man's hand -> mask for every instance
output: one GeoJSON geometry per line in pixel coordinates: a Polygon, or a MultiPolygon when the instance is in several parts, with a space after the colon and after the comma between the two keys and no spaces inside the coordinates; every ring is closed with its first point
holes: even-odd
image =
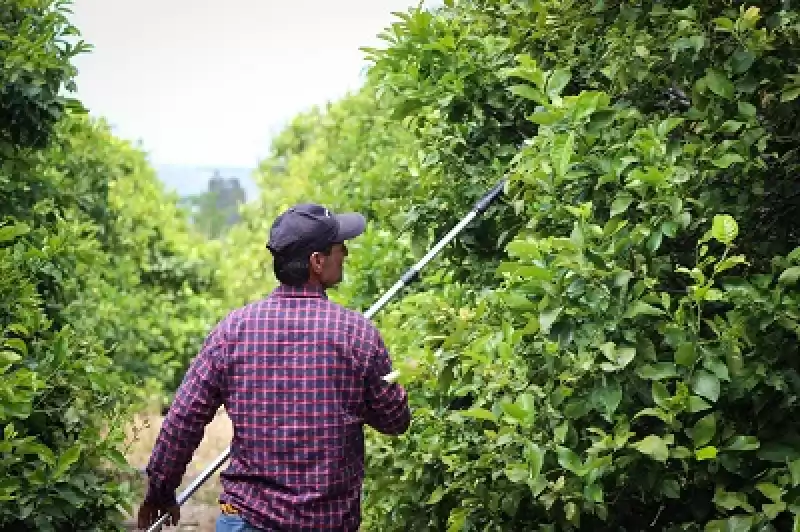
{"type": "Polygon", "coordinates": [[[144,503],[139,507],[138,518],[138,528],[144,530],[156,523],[163,514],[169,513],[170,517],[165,520],[164,524],[169,525],[176,526],[180,519],[180,505],[174,505],[166,506],[144,503]]]}

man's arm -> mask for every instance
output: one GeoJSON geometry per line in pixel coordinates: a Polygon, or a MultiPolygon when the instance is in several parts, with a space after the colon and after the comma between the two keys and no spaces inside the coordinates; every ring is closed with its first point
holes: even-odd
{"type": "Polygon", "coordinates": [[[365,346],[368,355],[365,379],[365,422],[381,433],[388,435],[398,435],[404,433],[410,427],[411,415],[406,391],[400,384],[387,382],[382,378],[392,372],[392,366],[389,354],[378,331],[373,329],[365,346]]]}
{"type": "Polygon", "coordinates": [[[163,422],[146,470],[149,478],[147,492],[143,503],[161,506],[168,506],[176,503],[175,491],[179,486],[186,469],[203,436],[206,425],[211,421],[222,403],[224,379],[223,370],[223,359],[227,345],[224,333],[223,322],[214,329],[206,339],[198,355],[192,362],[163,422]]]}

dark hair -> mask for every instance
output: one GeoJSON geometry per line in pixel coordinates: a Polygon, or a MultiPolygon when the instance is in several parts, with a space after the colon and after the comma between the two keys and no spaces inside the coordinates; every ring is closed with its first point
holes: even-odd
{"type": "MultiPolygon", "coordinates": [[[[281,283],[291,286],[296,287],[303,285],[308,281],[310,276],[309,265],[310,257],[315,251],[306,251],[289,255],[273,254],[273,270],[276,277],[281,283]]],[[[331,254],[332,248],[332,244],[323,249],[317,251],[327,256],[331,254]]]]}

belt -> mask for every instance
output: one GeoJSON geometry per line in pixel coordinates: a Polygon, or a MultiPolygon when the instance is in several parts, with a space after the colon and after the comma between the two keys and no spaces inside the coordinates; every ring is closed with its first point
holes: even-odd
{"type": "Polygon", "coordinates": [[[239,511],[233,506],[227,503],[221,503],[220,506],[222,513],[226,514],[227,515],[235,515],[239,514],[239,511]]]}

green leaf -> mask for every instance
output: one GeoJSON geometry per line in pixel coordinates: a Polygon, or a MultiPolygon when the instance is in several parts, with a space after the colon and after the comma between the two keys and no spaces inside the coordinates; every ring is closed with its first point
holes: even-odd
{"type": "Polygon", "coordinates": [[[767,518],[772,520],[776,519],[778,515],[782,513],[786,510],[787,506],[786,502],[778,502],[780,503],[766,504],[762,505],[762,510],[767,517],[767,518]]]}
{"type": "Polygon", "coordinates": [[[621,368],[625,367],[634,359],[636,352],[635,348],[626,346],[618,346],[614,351],[614,357],[613,361],[621,368]]]}
{"type": "Polygon", "coordinates": [[[518,421],[524,422],[529,420],[529,417],[527,413],[520,405],[514,403],[506,402],[501,403],[501,407],[505,413],[518,421]]]}
{"type": "Polygon", "coordinates": [[[667,237],[673,238],[676,236],[678,227],[677,223],[672,221],[667,221],[662,224],[661,229],[664,235],[669,236],[667,237]]]}
{"type": "Polygon", "coordinates": [[[631,305],[624,315],[627,318],[632,318],[643,315],[646,316],[661,316],[665,314],[663,310],[657,308],[641,300],[637,300],[631,304],[631,305]]]}
{"type": "Polygon", "coordinates": [[[781,93],[781,102],[784,103],[795,100],[800,94],[800,85],[796,85],[784,89],[781,93]]]}
{"type": "Polygon", "coordinates": [[[651,234],[647,242],[647,248],[651,253],[655,253],[659,249],[661,245],[663,236],[660,230],[654,230],[651,234]]]}
{"type": "Polygon", "coordinates": [[[538,258],[542,255],[539,249],[539,245],[535,240],[515,239],[510,242],[506,245],[506,249],[511,257],[516,257],[524,259],[538,258]]]}
{"type": "Polygon", "coordinates": [[[732,268],[740,264],[747,264],[745,257],[741,255],[736,256],[728,257],[716,264],[714,268],[715,273],[720,273],[727,270],[732,268]]]}
{"type": "Polygon", "coordinates": [[[783,490],[776,485],[771,483],[764,482],[756,483],[756,488],[765,496],[774,502],[780,502],[783,496],[783,490]]]}
{"type": "Polygon", "coordinates": [[[711,442],[716,432],[716,422],[715,415],[712,413],[705,416],[696,422],[692,430],[692,438],[696,447],[702,447],[711,442]]]}
{"type": "Polygon", "coordinates": [[[557,177],[564,177],[570,169],[570,162],[573,155],[574,139],[574,132],[570,132],[569,134],[559,137],[553,148],[553,163],[557,177]]]}
{"type": "Polygon", "coordinates": [[[29,337],[30,333],[27,328],[23,325],[18,323],[13,323],[7,326],[8,331],[21,336],[25,337],[29,337]]]}
{"type": "Polygon", "coordinates": [[[734,52],[731,57],[731,66],[734,73],[739,74],[746,72],[751,67],[755,60],[755,56],[751,51],[739,49],[734,52]]]}
{"type": "Polygon", "coordinates": [[[632,202],[634,198],[630,195],[626,194],[622,194],[617,196],[615,200],[612,203],[610,211],[610,216],[613,217],[625,212],[632,202]]]}
{"type": "Polygon", "coordinates": [[[793,266],[783,271],[779,277],[778,282],[782,284],[793,284],[797,282],[800,277],[800,266],[793,266]]]}
{"type": "Polygon", "coordinates": [[[505,474],[508,479],[515,483],[524,483],[529,479],[530,475],[529,470],[525,464],[508,464],[504,471],[505,474]]]}
{"type": "Polygon", "coordinates": [[[688,411],[692,413],[696,413],[711,408],[710,404],[700,397],[692,395],[688,399],[688,411]]]}
{"type": "Polygon", "coordinates": [[[695,453],[695,458],[698,460],[708,460],[713,459],[717,457],[717,449],[712,446],[708,446],[698,449],[695,453]]]}
{"type": "Polygon", "coordinates": [[[733,153],[727,153],[711,161],[714,166],[725,169],[729,168],[732,164],[745,162],[744,160],[739,154],[733,153]]]}
{"type": "Polygon", "coordinates": [[[520,84],[511,86],[508,90],[514,95],[517,96],[540,103],[546,103],[544,95],[537,89],[529,85],[520,84]]]}
{"type": "Polygon", "coordinates": [[[554,124],[558,122],[563,118],[563,114],[561,113],[550,111],[545,111],[541,112],[536,112],[532,113],[526,117],[529,120],[534,123],[542,125],[550,125],[554,124]]]}
{"type": "Polygon", "coordinates": [[[675,364],[686,366],[688,367],[693,365],[696,359],[695,347],[694,343],[688,342],[682,342],[675,351],[675,364]]]}
{"type": "Polygon", "coordinates": [[[544,461],[545,451],[540,448],[536,443],[528,441],[526,444],[526,450],[525,454],[528,465],[531,478],[535,480],[539,477],[544,461]]]}
{"type": "Polygon", "coordinates": [[[535,402],[533,396],[529,393],[521,393],[517,398],[516,402],[523,410],[528,417],[533,417],[536,411],[535,406],[535,402]]]}
{"type": "Polygon", "coordinates": [[[729,492],[722,489],[718,489],[715,494],[713,501],[716,505],[726,510],[731,511],[739,507],[747,511],[752,512],[754,508],[748,503],[746,494],[737,492],[729,492]]]}
{"type": "Polygon", "coordinates": [[[651,391],[654,403],[658,406],[663,408],[667,408],[667,403],[671,397],[665,385],[657,380],[652,383],[651,391]]]}
{"type": "Polygon", "coordinates": [[[671,499],[679,499],[680,497],[681,488],[680,484],[677,480],[671,479],[665,479],[662,484],[662,488],[661,492],[667,497],[671,499]]]}
{"type": "Polygon", "coordinates": [[[692,382],[692,388],[694,393],[712,402],[716,402],[718,400],[720,392],[720,382],[717,376],[702,369],[697,371],[692,382]]]}
{"type": "Polygon", "coordinates": [[[492,421],[496,422],[497,420],[496,416],[490,411],[483,408],[474,408],[458,412],[463,416],[492,421]]]}
{"type": "Polygon", "coordinates": [[[733,242],[738,235],[738,225],[734,218],[728,215],[715,215],[713,219],[711,233],[714,238],[724,244],[729,245],[733,242]]]}
{"type": "Polygon", "coordinates": [[[713,68],[706,71],[706,82],[710,90],[716,94],[726,99],[732,99],[734,94],[734,84],[727,78],[723,72],[713,68]]]}
{"type": "Polygon", "coordinates": [[[1,243],[13,240],[30,232],[30,228],[27,224],[23,223],[19,223],[14,225],[8,225],[0,227],[0,243],[1,243]]]}
{"type": "Polygon", "coordinates": [[[622,398],[622,390],[618,382],[614,381],[606,385],[597,387],[592,391],[591,396],[593,404],[597,407],[599,411],[606,415],[609,420],[619,406],[622,398]]]}
{"type": "Polygon", "coordinates": [[[559,308],[550,309],[540,314],[539,319],[540,328],[545,334],[549,333],[550,329],[555,322],[557,320],[563,309],[563,307],[557,307],[559,308]]]}
{"type": "Polygon", "coordinates": [[[632,444],[633,448],[634,448],[641,453],[647,455],[660,462],[666,462],[669,456],[669,450],[665,441],[657,435],[649,435],[640,441],[632,444]]]}
{"type": "Polygon", "coordinates": [[[576,453],[567,448],[559,447],[557,451],[558,462],[561,467],[576,474],[581,475],[583,472],[582,462],[576,453]]]}
{"type": "Polygon", "coordinates": [[[720,126],[719,131],[723,133],[734,133],[738,131],[744,124],[742,122],[731,120],[727,120],[720,126]]]}
{"type": "Polygon", "coordinates": [[[4,372],[8,370],[12,365],[22,360],[22,356],[17,353],[13,351],[7,350],[0,350],[0,372],[4,372]]]}
{"type": "Polygon", "coordinates": [[[602,487],[597,484],[590,484],[585,486],[584,491],[584,496],[586,500],[595,503],[603,503],[603,491],[602,487]]]}
{"type": "Polygon", "coordinates": [[[130,465],[125,457],[119,450],[111,448],[105,451],[105,455],[110,461],[114,465],[121,470],[125,470],[130,469],[130,465]]]}
{"type": "Polygon", "coordinates": [[[462,532],[466,525],[466,519],[470,509],[457,507],[452,509],[448,517],[448,527],[446,532],[462,532]]]}
{"type": "Polygon", "coordinates": [[[0,501],[8,501],[13,500],[15,491],[16,492],[19,490],[21,486],[18,479],[9,477],[0,478],[0,501]]]}
{"type": "Polygon", "coordinates": [[[800,459],[795,459],[788,462],[788,468],[790,472],[792,485],[793,487],[797,487],[800,483],[800,459]]]}
{"type": "Polygon", "coordinates": [[[709,521],[705,528],[705,532],[751,532],[754,525],[755,516],[749,515],[735,515],[723,520],[709,521]]]}
{"type": "MultiPolygon", "coordinates": [[[[595,92],[582,92],[578,97],[578,99],[574,106],[573,113],[574,119],[579,120],[588,117],[593,114],[601,103],[600,101],[604,94],[595,92]]],[[[605,100],[603,104],[607,103],[605,100]]]]}
{"type": "Polygon", "coordinates": [[[439,503],[446,492],[446,491],[442,486],[438,486],[431,494],[427,501],[426,500],[426,505],[431,505],[439,503]]]}
{"type": "Polygon", "coordinates": [[[56,465],[52,474],[53,478],[58,479],[79,459],[81,452],[81,443],[76,443],[59,456],[56,465]]]}
{"type": "Polygon", "coordinates": [[[734,437],[732,441],[723,449],[727,451],[746,451],[757,450],[760,446],[759,440],[755,437],[751,436],[743,436],[739,435],[734,437]]]}
{"type": "Polygon", "coordinates": [[[678,377],[676,365],[666,362],[660,362],[658,363],[644,365],[637,369],[637,374],[640,378],[650,380],[662,380],[678,377]]]}
{"type": "Polygon", "coordinates": [[[715,24],[718,31],[733,31],[735,26],[733,21],[729,18],[725,17],[719,17],[712,20],[715,24]]]}
{"type": "Polygon", "coordinates": [[[566,85],[567,85],[571,78],[571,74],[569,70],[563,69],[557,69],[552,72],[547,81],[547,93],[550,98],[554,100],[559,96],[566,85]]]}
{"type": "Polygon", "coordinates": [[[657,130],[659,136],[665,136],[669,134],[674,128],[681,124],[685,122],[685,117],[676,117],[672,116],[674,117],[669,117],[659,123],[657,130]]]}
{"type": "Polygon", "coordinates": [[[754,118],[757,113],[757,109],[753,104],[742,101],[738,101],[737,104],[739,113],[743,116],[749,118],[754,118]]]}

